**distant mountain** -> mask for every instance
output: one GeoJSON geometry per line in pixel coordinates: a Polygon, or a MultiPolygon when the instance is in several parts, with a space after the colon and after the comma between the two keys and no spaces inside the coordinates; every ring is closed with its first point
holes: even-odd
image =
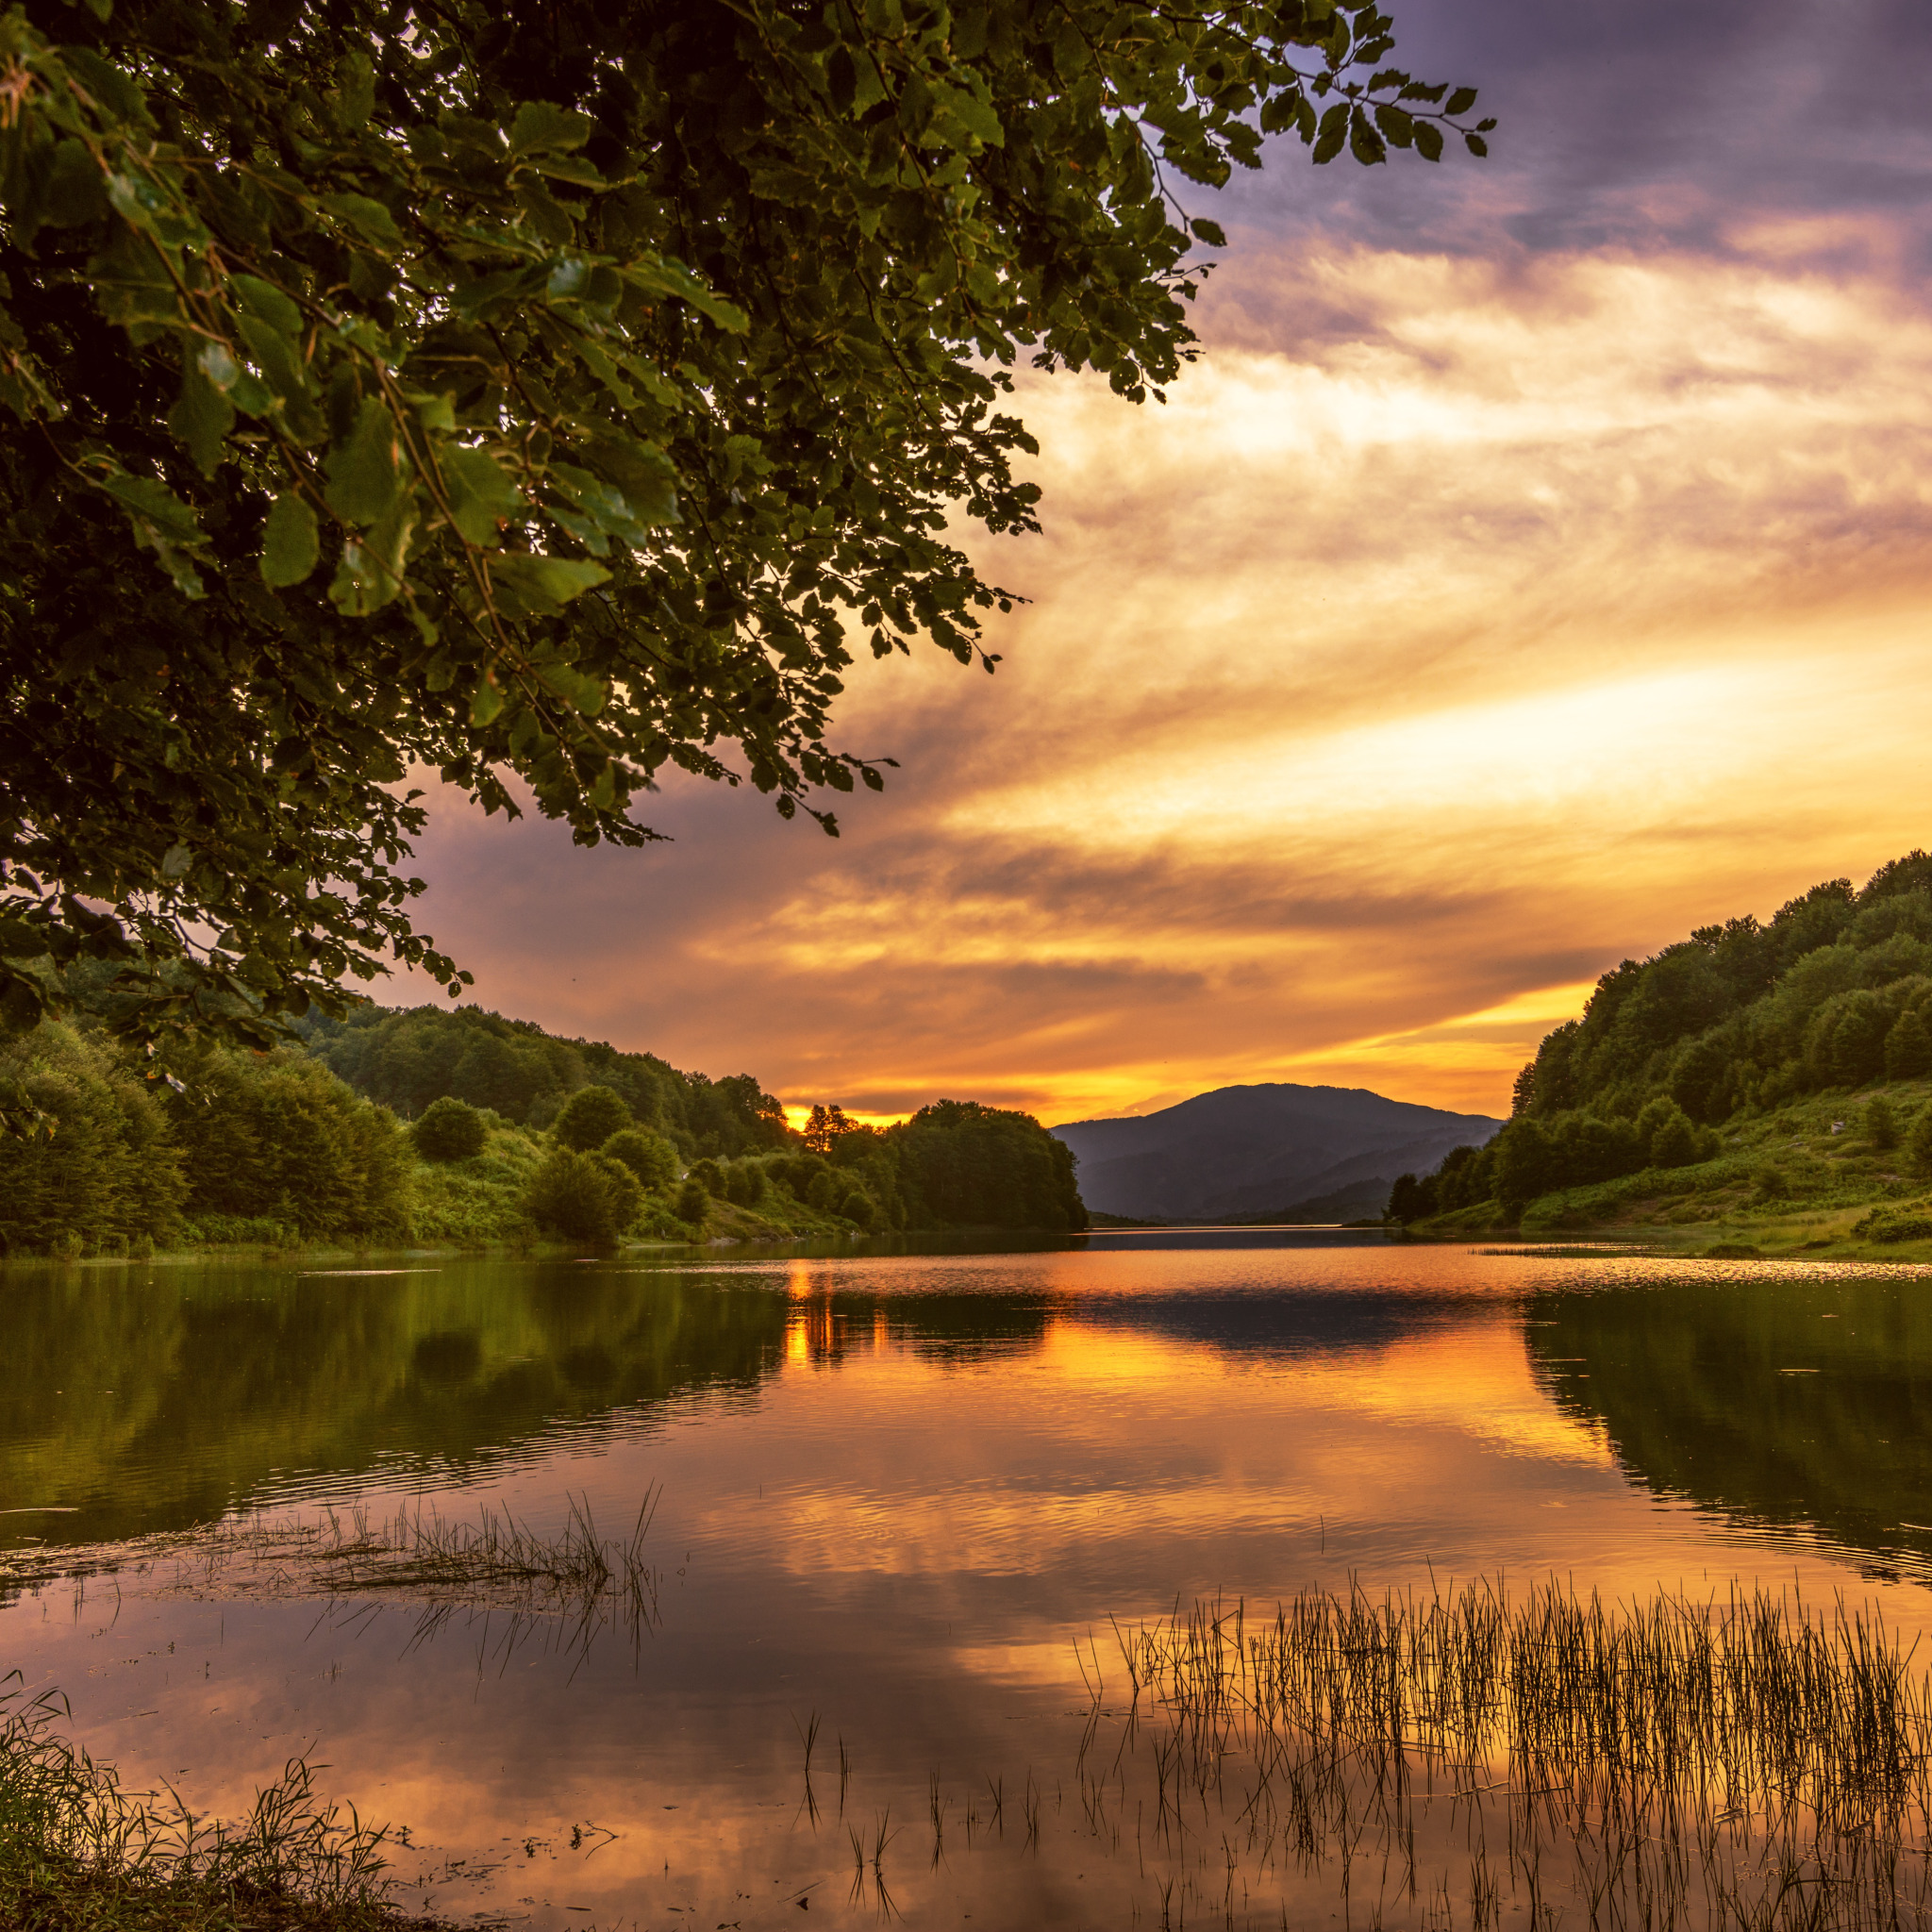
{"type": "Polygon", "coordinates": [[[1218,1089],[1147,1116],[1071,1123],[1048,1130],[1075,1152],[1081,1193],[1091,1209],[1141,1219],[1214,1219],[1375,1199],[1374,1208],[1355,1207],[1356,1215],[1377,1211],[1396,1175],[1429,1172],[1457,1145],[1486,1143],[1504,1124],[1497,1119],[1403,1103],[1363,1091],[1274,1083],[1218,1089]]]}

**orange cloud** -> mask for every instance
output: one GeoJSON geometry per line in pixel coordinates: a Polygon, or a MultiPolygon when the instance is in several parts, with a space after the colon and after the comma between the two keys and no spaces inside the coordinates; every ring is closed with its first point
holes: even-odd
{"type": "Polygon", "coordinates": [[[988,571],[1033,600],[995,640],[1006,659],[991,681],[932,657],[854,668],[842,740],[905,764],[884,799],[855,801],[836,844],[766,820],[757,802],[678,788],[660,801],[679,845],[647,855],[575,855],[547,828],[484,834],[451,815],[426,851],[436,933],[476,963],[486,1003],[719,1073],[752,1068],[792,1105],[826,1098],[883,1120],[944,1093],[1026,1107],[1053,1120],[1132,1109],[1230,1081],[1280,1078],[1371,1085],[1404,1097],[1501,1111],[1516,1067],[1616,959],[1926,841],[1932,682],[1925,645],[1932,323],[1877,271],[1836,277],[1800,259],[1802,235],[1773,226],[1757,257],[1547,257],[1526,265],[1327,246],[1237,263],[1203,319],[1209,350],[1161,408],[1125,407],[1098,383],[1027,378],[1021,401],[1042,443],[1046,533],[1036,541],[973,540],[988,571]]]}

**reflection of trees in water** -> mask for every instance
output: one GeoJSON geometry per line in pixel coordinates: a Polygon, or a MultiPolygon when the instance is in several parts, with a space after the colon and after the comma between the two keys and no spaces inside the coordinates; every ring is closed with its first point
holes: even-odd
{"type": "Polygon", "coordinates": [[[1932,1551],[1932,1304],[1921,1282],[1807,1279],[1680,1282],[1537,1295],[1526,1309],[1529,1356],[1564,1408],[1603,1426],[1624,1469],[1653,1490],[1759,1524],[1814,1526],[1865,1558],[1864,1568],[1874,1574],[1921,1574],[1932,1551]]]}
{"type": "Polygon", "coordinates": [[[671,1401],[703,1392],[752,1392],[789,1357],[823,1362],[890,1347],[944,1365],[1040,1346],[1057,1315],[1245,1356],[1378,1347],[1446,1319],[1441,1302],[1391,1293],[1183,1294],[1068,1298],[1039,1292],[795,1293],[772,1274],[477,1262],[364,1277],[217,1268],[25,1275],[8,1283],[9,1345],[0,1365],[0,1491],[22,1503],[67,1512],[9,1518],[4,1528],[62,1543],[103,1541],[190,1526],[262,1497],[294,1472],[353,1479],[379,1470],[463,1472],[519,1453],[556,1433],[632,1426],[671,1401]]]}
{"type": "Polygon", "coordinates": [[[782,1296],[717,1292],[715,1278],[549,1266],[479,1266],[405,1275],[316,1278],[214,1271],[114,1280],[94,1273],[9,1285],[9,1348],[0,1368],[0,1490],[29,1503],[62,1505],[73,1513],[13,1522],[62,1541],[106,1541],[211,1520],[291,1471],[358,1475],[382,1467],[465,1469],[558,1429],[595,1427],[694,1391],[754,1389],[780,1357],[786,1320],[782,1296]]]}

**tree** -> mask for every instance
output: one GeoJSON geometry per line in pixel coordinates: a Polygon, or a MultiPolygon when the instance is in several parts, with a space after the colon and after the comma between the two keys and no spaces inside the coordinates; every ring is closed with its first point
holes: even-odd
{"type": "Polygon", "coordinates": [[[622,1162],[595,1153],[584,1153],[561,1146],[554,1148],[533,1173],[526,1201],[527,1209],[538,1226],[558,1232],[568,1239],[602,1245],[612,1243],[635,1221],[642,1197],[637,1176],[622,1162]]]}
{"type": "Polygon", "coordinates": [[[552,1125],[552,1137],[562,1146],[581,1153],[601,1148],[611,1137],[633,1124],[632,1113],[620,1095],[607,1086],[591,1085],[577,1090],[565,1103],[552,1125]]]}
{"type": "Polygon", "coordinates": [[[676,1150],[667,1139],[648,1128],[626,1127],[610,1135],[602,1144],[601,1153],[623,1163],[635,1174],[641,1186],[649,1191],[665,1188],[677,1177],[679,1165],[676,1150]]]}
{"type": "Polygon", "coordinates": [[[839,1104],[814,1104],[802,1135],[806,1147],[820,1156],[829,1156],[837,1141],[847,1135],[865,1131],[861,1124],[851,1120],[839,1104]]]}
{"type": "Polygon", "coordinates": [[[1932,1027],[1928,1027],[1924,1010],[1914,1006],[1902,1013],[1892,1026],[1885,1042],[1885,1066],[1888,1075],[1893,1079],[1913,1078],[1932,1072],[1932,1027]]]}
{"type": "Polygon", "coordinates": [[[460,987],[464,974],[411,921],[408,850],[424,810],[398,780],[422,766],[499,812],[528,797],[584,841],[649,842],[631,804],[667,766],[756,789],[837,830],[824,795],[883,783],[882,765],[834,746],[828,715],[854,646],[885,656],[919,638],[991,670],[984,618],[1012,603],[947,536],[958,512],[994,532],[1035,529],[1037,491],[1011,469],[1035,444],[1005,403],[1014,362],[1102,372],[1124,398],[1159,397],[1195,350],[1186,313],[1222,234],[1182,208],[1185,191],[1258,165],[1270,132],[1365,163],[1484,142],[1473,90],[1425,85],[1387,65],[1391,25],[1367,0],[1225,0],[1204,10],[1101,0],[449,0],[431,9],[408,0],[29,0],[0,22],[0,405],[13,419],[0,451],[0,1014],[19,1026],[60,1002],[56,966],[86,957],[125,964],[120,1028],[217,1027],[260,1043],[278,1020],[405,960],[460,987]]]}
{"type": "Polygon", "coordinates": [[[445,1096],[433,1101],[415,1123],[410,1132],[419,1155],[431,1161],[448,1161],[471,1158],[481,1152],[488,1139],[488,1125],[482,1114],[460,1100],[445,1096]]]}

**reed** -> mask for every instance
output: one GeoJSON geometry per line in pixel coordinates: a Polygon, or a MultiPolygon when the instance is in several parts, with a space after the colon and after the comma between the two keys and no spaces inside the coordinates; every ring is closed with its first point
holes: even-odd
{"type": "MultiPolygon", "coordinates": [[[[1374,1874],[1374,1913],[1425,1924],[1504,1924],[1515,1910],[1594,1926],[1886,1927],[1932,1923],[1932,1698],[1926,1675],[1875,1611],[1737,1588],[1707,1600],[1670,1592],[1615,1605],[1553,1582],[1514,1600],[1499,1583],[1397,1595],[1308,1591],[1258,1620],[1241,1604],[1207,1603],[1115,1635],[1129,1688],[1114,1767],[1087,1779],[1094,1725],[1081,1753],[1090,1830],[1103,1829],[1104,1788],[1137,1765],[1153,1785],[1147,1814],[1171,1846],[1218,1832],[1222,1848],[1332,1882],[1346,1902],[1359,1875],[1374,1874]]],[[[1096,1720],[1104,1708],[1097,1651],[1082,1660],[1096,1720]]]]}
{"type": "Polygon", "coordinates": [[[278,1782],[258,1793],[247,1817],[233,1823],[197,1815],[169,1788],[165,1795],[125,1791],[114,1772],[59,1734],[67,1707],[54,1694],[25,1698],[16,1672],[0,1694],[0,1924],[71,1928],[76,1932],[132,1932],[132,1928],[188,1927],[244,1932],[276,1932],[299,1926],[320,1932],[395,1932],[404,1924],[388,1901],[384,1828],[365,1826],[352,1808],[322,1802],[307,1762],[291,1758],[278,1782]]]}

